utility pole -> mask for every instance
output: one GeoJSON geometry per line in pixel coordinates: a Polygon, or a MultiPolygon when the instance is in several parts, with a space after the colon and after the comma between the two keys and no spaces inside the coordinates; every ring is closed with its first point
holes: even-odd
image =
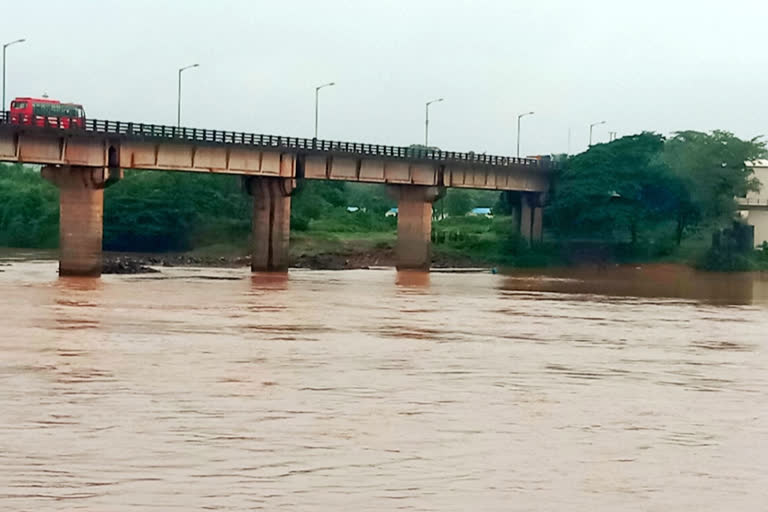
{"type": "Polygon", "coordinates": [[[22,38],[3,44],[2,51],[2,106],[0,109],[0,111],[4,111],[7,107],[6,102],[6,49],[10,46],[16,44],[22,43],[26,41],[26,39],[22,38]]]}
{"type": "Polygon", "coordinates": [[[596,122],[589,125],[589,147],[593,146],[592,145],[592,141],[593,127],[599,125],[605,124],[607,122],[605,121],[599,121],[601,122],[596,122]]]}
{"type": "Polygon", "coordinates": [[[177,127],[180,127],[181,123],[181,102],[182,80],[182,72],[187,69],[199,67],[199,64],[196,63],[191,65],[183,67],[178,70],[178,83],[177,106],[177,127]]]}
{"type": "Polygon", "coordinates": [[[426,102],[425,107],[425,142],[424,144],[427,149],[429,146],[428,139],[429,141],[429,106],[433,103],[440,102],[444,101],[444,98],[434,99],[426,102]]]}
{"type": "Polygon", "coordinates": [[[533,113],[535,112],[531,111],[530,112],[524,113],[517,116],[517,148],[516,155],[518,159],[520,156],[520,133],[521,119],[526,116],[535,114],[533,113]]]}
{"type": "Polygon", "coordinates": [[[318,135],[319,106],[319,90],[325,87],[334,86],[336,82],[328,82],[330,83],[323,84],[315,88],[315,121],[314,134],[314,138],[317,139],[318,135]]]}

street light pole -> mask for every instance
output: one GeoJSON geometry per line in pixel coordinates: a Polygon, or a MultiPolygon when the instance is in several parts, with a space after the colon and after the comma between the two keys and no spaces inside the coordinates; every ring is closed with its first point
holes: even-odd
{"type": "Polygon", "coordinates": [[[314,134],[314,138],[317,139],[318,135],[319,108],[319,93],[320,89],[331,86],[335,86],[335,82],[329,82],[316,87],[315,90],[315,121],[314,134]]]}
{"type": "Polygon", "coordinates": [[[6,108],[6,48],[14,44],[22,43],[27,40],[23,38],[3,44],[2,53],[2,106],[0,109],[0,111],[4,111],[6,108]]]}
{"type": "Polygon", "coordinates": [[[444,98],[437,98],[426,102],[425,107],[425,147],[428,148],[429,146],[428,142],[429,130],[429,106],[433,103],[440,102],[444,101],[444,98]]]}
{"type": "Polygon", "coordinates": [[[605,124],[607,122],[605,121],[599,121],[601,122],[597,122],[590,124],[589,129],[589,147],[593,146],[592,145],[592,141],[593,127],[599,125],[605,124]]]}
{"type": "Polygon", "coordinates": [[[199,67],[199,64],[194,64],[183,67],[178,70],[178,84],[177,107],[177,127],[180,127],[181,123],[181,102],[182,80],[182,72],[187,69],[199,67]]]}
{"type": "Polygon", "coordinates": [[[518,159],[520,156],[520,133],[521,119],[526,116],[535,114],[532,110],[531,112],[524,113],[517,116],[517,152],[516,154],[518,159]]]}

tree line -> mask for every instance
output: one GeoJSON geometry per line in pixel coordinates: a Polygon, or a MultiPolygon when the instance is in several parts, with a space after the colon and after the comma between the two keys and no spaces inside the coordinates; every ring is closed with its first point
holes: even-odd
{"type": "MultiPolygon", "coordinates": [[[[247,245],[250,232],[252,200],[244,191],[239,177],[227,175],[152,171],[128,170],[122,180],[104,191],[104,246],[105,250],[144,252],[182,251],[213,244],[247,245]]],[[[385,186],[334,181],[305,180],[292,196],[291,228],[296,231],[355,232],[389,231],[395,229],[397,219],[385,217],[385,212],[398,205],[385,186]],[[357,207],[356,213],[349,213],[347,207],[357,207]]],[[[41,178],[37,168],[15,164],[0,164],[0,246],[23,248],[55,248],[58,243],[58,189],[41,178]]],[[[476,205],[492,206],[497,194],[480,191],[452,191],[435,206],[451,215],[463,215],[476,205]]]]}
{"type": "Polygon", "coordinates": [[[766,156],[766,144],[758,138],[743,140],[728,132],[719,130],[708,133],[693,131],[676,132],[669,137],[650,132],[628,136],[591,147],[586,151],[564,161],[557,174],[548,212],[550,224],[554,231],[564,237],[591,236],[606,239],[625,238],[635,245],[642,236],[670,226],[676,244],[680,245],[685,237],[703,226],[716,226],[733,219],[738,209],[737,199],[758,188],[759,184],[747,163],[766,156]]]}

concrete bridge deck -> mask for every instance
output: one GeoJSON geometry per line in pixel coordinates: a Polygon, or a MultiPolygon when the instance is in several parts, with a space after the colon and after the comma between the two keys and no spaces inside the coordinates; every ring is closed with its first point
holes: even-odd
{"type": "Polygon", "coordinates": [[[59,128],[59,119],[47,118],[42,126],[12,124],[7,111],[0,114],[0,161],[44,165],[43,176],[61,189],[60,272],[74,274],[100,274],[103,198],[103,189],[121,178],[123,169],[220,173],[242,175],[248,192],[254,196],[253,270],[279,270],[286,269],[290,219],[290,196],[297,179],[321,179],[388,184],[398,200],[398,261],[401,268],[425,268],[429,266],[432,203],[446,187],[451,187],[520,192],[519,228],[524,237],[534,240],[541,238],[543,196],[548,192],[552,167],[549,162],[532,159],[416,148],[289,137],[117,121],[86,119],[83,127],[59,128]]]}
{"type": "Polygon", "coordinates": [[[60,129],[55,119],[47,126],[9,124],[7,111],[0,114],[0,161],[36,164],[223,173],[290,178],[329,179],[365,182],[540,192],[548,190],[550,166],[548,162],[532,159],[371,144],[334,141],[117,121],[87,119],[83,128],[60,129]]]}

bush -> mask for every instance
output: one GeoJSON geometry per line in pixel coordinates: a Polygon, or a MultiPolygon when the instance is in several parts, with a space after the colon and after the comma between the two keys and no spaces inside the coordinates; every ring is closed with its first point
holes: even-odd
{"type": "Polygon", "coordinates": [[[359,211],[355,212],[349,212],[344,208],[335,208],[320,217],[313,220],[308,224],[311,231],[335,232],[352,233],[381,232],[390,231],[394,229],[396,225],[396,218],[392,217],[386,217],[377,213],[359,211]]]}
{"type": "Polygon", "coordinates": [[[754,228],[735,220],[730,227],[717,231],[713,234],[711,247],[697,265],[700,269],[716,271],[750,271],[761,267],[760,252],[753,250],[754,240],[754,228]]]}
{"type": "Polygon", "coordinates": [[[738,271],[749,271],[754,270],[756,266],[749,253],[745,253],[729,251],[713,247],[705,254],[704,258],[697,262],[697,268],[704,270],[729,272],[738,271]]]}
{"type": "Polygon", "coordinates": [[[291,215],[290,223],[290,227],[292,231],[307,231],[309,228],[310,220],[305,216],[297,213],[291,215]]]}
{"type": "Polygon", "coordinates": [[[511,216],[505,215],[503,216],[495,216],[491,219],[490,227],[490,231],[498,235],[506,237],[511,235],[517,231],[514,222],[514,218],[511,216]]]}

